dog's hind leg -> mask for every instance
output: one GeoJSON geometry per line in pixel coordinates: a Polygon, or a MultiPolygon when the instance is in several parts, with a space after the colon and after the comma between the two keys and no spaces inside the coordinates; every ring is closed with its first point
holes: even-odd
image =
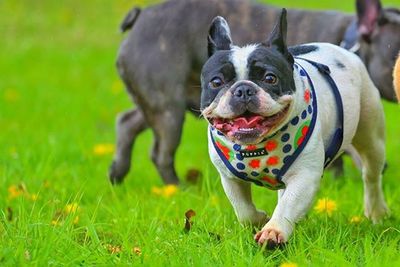
{"type": "Polygon", "coordinates": [[[360,156],[362,161],[362,175],[364,186],[364,210],[366,217],[370,218],[375,223],[379,222],[389,211],[385,202],[382,187],[382,174],[385,164],[385,132],[384,113],[377,90],[367,78],[366,80],[368,84],[362,91],[360,119],[356,134],[353,140],[353,144],[360,156]]]}
{"type": "Polygon", "coordinates": [[[151,156],[153,161],[157,168],[157,169],[165,184],[178,184],[179,180],[176,173],[174,164],[175,154],[180,142],[185,114],[185,107],[171,105],[165,109],[152,120],[152,127],[154,134],[154,143],[151,156]]]}
{"type": "Polygon", "coordinates": [[[343,156],[340,156],[332,162],[332,163],[329,167],[334,173],[334,177],[337,178],[343,176],[344,172],[344,165],[343,156]]]}
{"type": "Polygon", "coordinates": [[[144,130],[148,127],[143,114],[139,107],[122,113],[118,115],[116,125],[117,139],[117,143],[116,152],[112,163],[109,170],[109,175],[110,181],[114,184],[121,183],[126,175],[129,171],[131,163],[131,159],[132,149],[134,142],[137,136],[144,130]]]}

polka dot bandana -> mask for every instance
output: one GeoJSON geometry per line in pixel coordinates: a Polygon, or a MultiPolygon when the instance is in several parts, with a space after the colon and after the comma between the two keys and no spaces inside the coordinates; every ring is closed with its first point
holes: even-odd
{"type": "Polygon", "coordinates": [[[233,175],[241,179],[275,190],[285,188],[285,184],[282,181],[282,177],[304,148],[308,141],[312,133],[315,124],[317,112],[316,97],[312,83],[304,69],[300,66],[296,64],[295,72],[297,70],[303,82],[303,88],[297,88],[297,90],[303,90],[303,97],[304,109],[292,119],[274,135],[255,145],[241,145],[234,143],[228,139],[218,130],[210,126],[210,138],[218,155],[233,175]]]}

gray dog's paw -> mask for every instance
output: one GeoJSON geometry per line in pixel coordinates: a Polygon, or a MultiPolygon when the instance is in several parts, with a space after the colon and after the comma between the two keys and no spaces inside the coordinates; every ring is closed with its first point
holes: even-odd
{"type": "Polygon", "coordinates": [[[114,160],[110,166],[109,171],[109,176],[110,182],[114,185],[122,183],[125,177],[129,170],[129,166],[123,165],[118,164],[118,162],[114,160]]]}

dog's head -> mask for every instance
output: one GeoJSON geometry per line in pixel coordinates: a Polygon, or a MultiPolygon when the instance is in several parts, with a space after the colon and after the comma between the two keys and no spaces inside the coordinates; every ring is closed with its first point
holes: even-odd
{"type": "Polygon", "coordinates": [[[201,75],[202,91],[201,102],[202,114],[212,125],[232,141],[241,144],[255,144],[261,142],[264,138],[273,134],[285,124],[290,119],[290,115],[294,102],[295,84],[293,76],[293,67],[294,61],[286,46],[286,12],[284,8],[274,29],[265,43],[241,47],[233,46],[229,26],[223,17],[214,18],[209,31],[208,44],[209,58],[203,67],[201,75]]]}

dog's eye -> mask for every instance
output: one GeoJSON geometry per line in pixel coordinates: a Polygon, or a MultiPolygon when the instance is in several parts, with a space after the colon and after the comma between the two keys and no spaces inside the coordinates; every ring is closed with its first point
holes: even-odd
{"type": "Polygon", "coordinates": [[[224,83],[221,78],[218,77],[214,77],[209,83],[209,85],[212,89],[216,89],[223,85],[224,83]]]}
{"type": "Polygon", "coordinates": [[[277,82],[277,78],[274,74],[270,73],[267,73],[264,78],[264,82],[268,83],[269,84],[276,84],[277,82]]]}

